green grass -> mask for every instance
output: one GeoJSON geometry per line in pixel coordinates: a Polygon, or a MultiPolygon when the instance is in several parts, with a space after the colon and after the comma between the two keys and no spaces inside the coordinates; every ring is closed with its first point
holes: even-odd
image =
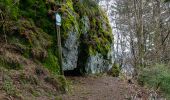
{"type": "Polygon", "coordinates": [[[48,50],[48,57],[43,61],[43,65],[47,68],[48,68],[48,70],[52,72],[54,75],[55,73],[55,75],[60,73],[59,70],[59,66],[58,59],[53,52],[53,50],[48,50]]]}
{"type": "Polygon", "coordinates": [[[6,91],[7,94],[13,96],[17,97],[15,96],[19,95],[19,93],[16,88],[15,85],[14,85],[12,80],[9,76],[5,75],[3,78],[3,81],[2,88],[5,92],[6,91]]]}
{"type": "Polygon", "coordinates": [[[143,69],[144,70],[140,72],[138,79],[139,84],[141,85],[145,85],[151,88],[158,89],[160,89],[167,98],[170,98],[170,66],[162,64],[156,64],[152,66],[149,66],[143,69]]]}

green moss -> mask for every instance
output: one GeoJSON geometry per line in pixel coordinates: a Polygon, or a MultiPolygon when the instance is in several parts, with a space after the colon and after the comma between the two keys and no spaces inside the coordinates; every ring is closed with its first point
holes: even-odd
{"type": "Polygon", "coordinates": [[[67,0],[66,3],[67,6],[73,11],[74,11],[73,4],[72,0],[67,0]]]}
{"type": "Polygon", "coordinates": [[[67,39],[69,32],[73,32],[71,31],[78,32],[79,30],[79,26],[77,20],[77,15],[74,11],[72,2],[70,1],[72,0],[68,0],[66,4],[63,5],[61,9],[62,18],[62,22],[61,31],[62,29],[61,34],[63,35],[61,35],[63,40],[67,39]]]}
{"type": "Polygon", "coordinates": [[[110,75],[112,75],[114,77],[118,77],[120,72],[120,68],[118,64],[114,63],[112,68],[111,71],[110,75]]]}
{"type": "Polygon", "coordinates": [[[78,1],[74,0],[73,3],[74,1],[74,8],[77,13],[81,16],[88,15],[89,17],[93,17],[98,13],[95,13],[99,11],[99,7],[97,3],[96,2],[92,0],[88,0],[78,1]]]}
{"type": "MultiPolygon", "coordinates": [[[[52,35],[55,35],[55,31],[54,20],[49,16],[47,15],[49,15],[48,12],[48,11],[53,8],[51,8],[51,4],[47,2],[46,2],[43,0],[20,0],[20,15],[25,18],[29,18],[33,20],[34,21],[36,26],[39,27],[45,32],[52,35]]],[[[51,3],[57,4],[54,1],[51,3]]],[[[58,1],[60,0],[56,0],[58,1]]]]}
{"type": "Polygon", "coordinates": [[[0,3],[0,9],[2,10],[2,14],[3,12],[5,16],[11,18],[9,19],[17,20],[19,15],[19,7],[18,9],[19,2],[14,2],[14,0],[1,0],[0,3]]]}
{"type": "Polygon", "coordinates": [[[89,48],[88,54],[91,55],[95,55],[96,53],[96,52],[92,46],[87,47],[89,48]]]}
{"type": "Polygon", "coordinates": [[[59,65],[57,57],[55,56],[52,50],[48,50],[48,56],[43,62],[44,66],[49,69],[52,73],[57,74],[61,73],[59,71],[59,65]]]}
{"type": "Polygon", "coordinates": [[[46,47],[50,46],[52,44],[51,42],[52,38],[46,33],[41,29],[35,26],[34,22],[31,20],[19,20],[18,22],[19,34],[25,38],[32,47],[34,46],[36,47],[40,47],[40,46],[45,48],[46,47]]]}
{"type": "Polygon", "coordinates": [[[39,91],[32,89],[30,89],[31,94],[36,97],[38,97],[42,95],[39,91]]]}
{"type": "MultiPolygon", "coordinates": [[[[107,54],[111,49],[111,45],[113,41],[112,30],[109,24],[109,22],[107,16],[98,5],[95,1],[89,0],[84,0],[82,1],[74,2],[74,7],[75,11],[79,14],[80,17],[87,16],[89,16],[88,17],[90,21],[90,29],[88,33],[88,38],[83,40],[88,46],[89,55],[93,55],[97,53],[96,52],[100,53],[105,56],[107,56],[107,54]]],[[[80,25],[81,27],[81,23],[79,23],[80,25]]]]}

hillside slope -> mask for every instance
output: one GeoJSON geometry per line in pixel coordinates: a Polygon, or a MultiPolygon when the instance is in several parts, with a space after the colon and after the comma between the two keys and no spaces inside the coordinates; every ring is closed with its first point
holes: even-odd
{"type": "Polygon", "coordinates": [[[20,99],[41,99],[42,95],[47,99],[52,99],[57,98],[58,94],[66,92],[69,90],[68,83],[64,77],[59,75],[60,74],[57,53],[57,48],[54,13],[57,11],[62,15],[62,20],[61,33],[63,54],[63,69],[66,70],[75,70],[75,69],[81,73],[98,73],[105,72],[111,69],[113,62],[113,55],[112,50],[113,38],[111,29],[106,15],[94,1],[88,0],[31,0],[1,0],[0,3],[0,70],[0,92],[3,95],[0,95],[0,99],[11,99],[15,98],[20,99]]]}

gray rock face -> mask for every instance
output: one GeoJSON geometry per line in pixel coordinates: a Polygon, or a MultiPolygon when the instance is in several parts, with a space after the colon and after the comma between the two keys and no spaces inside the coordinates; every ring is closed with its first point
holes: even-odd
{"type": "MultiPolygon", "coordinates": [[[[79,55],[78,56],[79,51],[78,49],[80,41],[79,40],[79,32],[75,29],[74,28],[67,34],[69,34],[68,37],[64,43],[63,48],[63,70],[75,70],[73,69],[77,68],[78,59],[79,55]]],[[[104,72],[109,71],[112,67],[114,61],[113,57],[114,59],[113,46],[109,53],[108,51],[107,57],[103,57],[103,55],[99,53],[95,54],[97,55],[92,55],[88,57],[87,58],[85,61],[85,65],[83,65],[85,70],[87,73],[88,74],[92,74],[104,72]]],[[[90,22],[88,16],[83,16],[81,20],[81,25],[82,25],[80,30],[84,36],[84,38],[88,37],[88,32],[90,29],[90,22]]],[[[105,26],[104,24],[103,28],[105,26]]],[[[84,62],[83,60],[82,62],[84,62]]]]}
{"type": "Polygon", "coordinates": [[[84,16],[81,20],[82,25],[83,25],[81,30],[83,34],[87,34],[87,33],[90,29],[90,22],[88,16],[84,16]]]}
{"type": "Polygon", "coordinates": [[[75,31],[73,30],[68,33],[69,35],[64,44],[63,49],[62,47],[63,51],[63,70],[75,70],[73,69],[77,67],[78,53],[78,48],[79,44],[78,39],[79,39],[79,35],[78,31],[75,31]]]}
{"type": "MultiPolygon", "coordinates": [[[[114,49],[114,45],[112,45],[110,52],[108,52],[107,58],[105,58],[99,53],[98,53],[95,55],[93,55],[89,56],[85,65],[85,69],[88,74],[93,74],[97,73],[106,72],[110,70],[111,69],[114,62],[114,52],[113,54],[114,49]]],[[[82,32],[86,38],[88,36],[88,32],[90,29],[90,22],[88,17],[86,16],[84,16],[81,21],[83,23],[83,27],[82,32]]],[[[103,23],[103,28],[106,29],[106,25],[104,24],[103,23]]]]}
{"type": "MultiPolygon", "coordinates": [[[[89,74],[93,74],[97,73],[106,72],[110,70],[111,69],[114,62],[114,55],[113,51],[114,49],[114,45],[112,45],[110,53],[109,51],[108,54],[106,58],[102,57],[104,56],[99,53],[95,54],[97,55],[92,55],[88,57],[86,62],[85,66],[84,66],[87,73],[89,74]]],[[[82,29],[81,29],[84,36],[87,37],[88,37],[88,32],[90,29],[90,22],[88,17],[86,16],[84,16],[81,20],[83,27],[82,29]]],[[[103,23],[103,28],[106,29],[106,25],[104,24],[103,23]]]]}
{"type": "MultiPolygon", "coordinates": [[[[68,37],[64,43],[62,50],[63,48],[63,70],[75,70],[73,69],[77,68],[78,54],[79,38],[79,34],[78,29],[74,29],[77,27],[75,27],[71,29],[73,30],[68,33],[68,37]]],[[[86,32],[90,29],[89,20],[87,16],[84,16],[81,20],[82,25],[83,25],[81,29],[82,33],[88,33],[86,32]]]]}
{"type": "Polygon", "coordinates": [[[105,58],[100,54],[99,53],[93,56],[90,56],[87,61],[86,64],[85,69],[88,74],[93,74],[105,72],[109,71],[112,67],[114,62],[113,53],[114,52],[110,51],[107,56],[107,58],[105,58]]]}

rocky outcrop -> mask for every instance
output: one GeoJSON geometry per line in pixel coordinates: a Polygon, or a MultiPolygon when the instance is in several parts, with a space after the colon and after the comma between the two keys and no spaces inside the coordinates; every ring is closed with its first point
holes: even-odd
{"type": "MultiPolygon", "coordinates": [[[[85,66],[84,66],[86,73],[92,74],[105,72],[109,71],[112,67],[114,62],[114,52],[113,54],[114,49],[114,47],[113,49],[114,44],[111,45],[111,50],[107,53],[107,57],[105,57],[100,53],[96,53],[95,55],[91,55],[88,57],[87,58],[86,63],[85,61],[85,66]]],[[[90,22],[88,17],[86,16],[84,16],[81,21],[82,21],[83,25],[84,26],[82,30],[83,34],[85,37],[86,39],[88,35],[88,31],[90,30],[90,22]]],[[[103,28],[107,29],[106,25],[103,25],[103,28]]]]}
{"type": "Polygon", "coordinates": [[[112,68],[112,64],[113,64],[111,60],[112,59],[104,59],[102,55],[100,54],[96,54],[96,55],[88,57],[88,59],[85,66],[86,72],[89,73],[95,74],[96,73],[106,72],[110,70],[112,68]]]}
{"type": "Polygon", "coordinates": [[[98,6],[96,3],[90,0],[83,0],[75,2],[74,1],[73,5],[68,5],[71,7],[73,6],[73,10],[68,8],[70,13],[69,14],[74,18],[70,20],[67,19],[67,17],[71,18],[70,16],[63,14],[65,19],[63,24],[67,23],[68,25],[71,24],[69,31],[66,31],[65,37],[63,45],[63,64],[64,70],[74,70],[75,68],[80,70],[81,72],[91,74],[105,72],[109,71],[112,67],[114,61],[113,56],[113,37],[111,29],[107,18],[104,13],[98,6]],[[79,17],[76,17],[74,13],[78,14],[79,17]],[[76,30],[74,29],[78,29],[78,31],[76,30]],[[72,22],[74,23],[69,23],[72,22]]]}
{"type": "Polygon", "coordinates": [[[79,33],[75,31],[70,31],[72,32],[68,33],[69,35],[65,42],[63,46],[63,70],[72,70],[77,67],[78,54],[78,50],[79,40],[78,42],[79,35],[78,35],[79,33]]]}

